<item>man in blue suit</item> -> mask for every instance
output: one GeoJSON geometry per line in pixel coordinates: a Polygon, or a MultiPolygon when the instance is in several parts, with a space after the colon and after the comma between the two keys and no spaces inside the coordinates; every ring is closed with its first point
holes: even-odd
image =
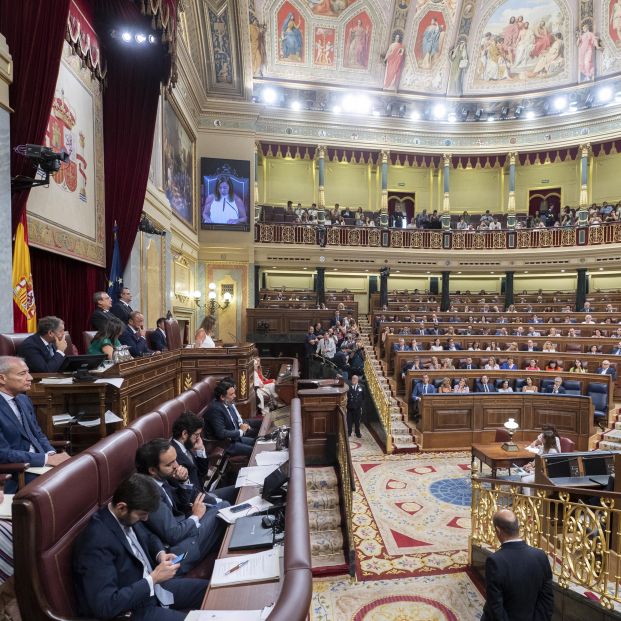
{"type": "Polygon", "coordinates": [[[604,375],[604,374],[612,376],[613,381],[616,381],[616,373],[615,369],[611,365],[609,360],[603,360],[600,367],[596,371],[597,374],[604,375]]]}
{"type": "Polygon", "coordinates": [[[144,318],[140,311],[133,311],[130,315],[126,329],[119,338],[120,342],[128,347],[130,354],[134,357],[139,357],[154,353],[148,346],[143,329],[144,318]]]}
{"type": "Polygon", "coordinates": [[[236,395],[235,386],[228,382],[222,381],[214,388],[214,399],[204,415],[205,430],[213,437],[220,441],[228,441],[227,453],[231,455],[251,455],[255,440],[252,436],[252,427],[247,423],[240,423],[234,405],[236,395]]]}
{"type": "Polygon", "coordinates": [[[202,489],[204,481],[209,469],[209,458],[206,452],[202,437],[204,422],[202,418],[188,411],[180,415],[175,421],[172,428],[172,444],[176,450],[178,464],[188,471],[189,480],[196,489],[202,489]]]}
{"type": "MultiPolygon", "coordinates": [[[[231,504],[212,494],[206,494],[195,488],[189,480],[188,471],[177,463],[177,451],[166,438],[157,438],[140,447],[136,454],[136,468],[139,473],[152,477],[158,486],[160,497],[159,507],[151,513],[146,526],[152,532],[175,554],[186,554],[178,571],[180,575],[188,572],[220,545],[226,526],[224,522],[218,518],[218,510],[231,504]]],[[[235,488],[227,488],[229,496],[235,496],[235,488]]]]}
{"type": "Polygon", "coordinates": [[[431,383],[430,383],[428,374],[424,374],[422,378],[422,382],[416,382],[411,395],[411,399],[413,403],[413,417],[415,422],[420,421],[419,404],[422,396],[429,394],[435,394],[437,391],[435,386],[431,383]]]}
{"type": "MultiPolygon", "coordinates": [[[[32,467],[55,466],[70,458],[65,452],[57,454],[38,424],[31,401],[24,393],[30,389],[32,377],[25,362],[20,358],[8,356],[1,356],[0,364],[0,463],[30,463],[32,467]]],[[[6,482],[5,492],[14,493],[17,488],[17,481],[13,479],[6,482]]],[[[36,476],[26,473],[26,483],[36,476]]]]}
{"type": "Polygon", "coordinates": [[[167,339],[165,329],[165,319],[166,318],[162,317],[157,320],[156,325],[156,329],[151,335],[151,343],[155,351],[168,351],[168,346],[167,339]]]}
{"type": "Polygon", "coordinates": [[[208,581],[174,578],[180,564],[172,564],[175,554],[165,552],[162,542],[142,525],[159,506],[160,498],[157,486],[150,478],[140,474],[134,474],[117,488],[110,503],[93,515],[89,523],[76,540],[73,552],[73,576],[79,615],[101,619],[111,619],[128,612],[132,613],[132,621],[184,621],[187,609],[199,609],[207,587],[208,581]]]}
{"type": "Polygon", "coordinates": [[[475,383],[476,392],[483,393],[497,392],[496,388],[493,384],[489,383],[488,377],[487,375],[483,375],[480,380],[475,383]]]}
{"type": "Polygon", "coordinates": [[[67,346],[64,323],[59,317],[49,316],[39,319],[37,327],[37,332],[24,340],[17,349],[17,355],[25,360],[30,372],[37,373],[53,373],[58,371],[64,359],[67,346]]]}

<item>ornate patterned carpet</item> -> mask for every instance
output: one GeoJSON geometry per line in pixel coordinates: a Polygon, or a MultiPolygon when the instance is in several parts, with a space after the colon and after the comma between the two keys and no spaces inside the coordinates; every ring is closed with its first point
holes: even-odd
{"type": "Polygon", "coordinates": [[[480,618],[484,601],[481,593],[466,571],[468,537],[470,530],[470,455],[465,453],[435,453],[384,455],[367,429],[363,428],[363,437],[350,442],[357,486],[353,508],[354,512],[357,582],[346,577],[315,579],[311,615],[312,621],[466,621],[480,618]]]}

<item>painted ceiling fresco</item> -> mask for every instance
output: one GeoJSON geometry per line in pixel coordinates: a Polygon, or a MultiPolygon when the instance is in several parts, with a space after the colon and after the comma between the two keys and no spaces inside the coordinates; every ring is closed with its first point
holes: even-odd
{"type": "Polygon", "coordinates": [[[585,82],[621,71],[621,0],[249,0],[248,22],[253,76],[276,80],[289,80],[306,84],[329,84],[410,93],[461,96],[552,90],[556,87],[585,82]]]}

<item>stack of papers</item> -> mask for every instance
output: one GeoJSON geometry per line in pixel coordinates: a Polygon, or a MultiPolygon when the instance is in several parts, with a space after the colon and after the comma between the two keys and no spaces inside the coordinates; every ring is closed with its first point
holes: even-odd
{"type": "Polygon", "coordinates": [[[117,388],[121,388],[121,387],[124,382],[124,378],[102,378],[95,380],[94,384],[110,384],[116,387],[117,388]]]}
{"type": "Polygon", "coordinates": [[[241,511],[235,512],[231,511],[235,506],[224,508],[219,510],[218,515],[225,521],[231,524],[235,523],[240,518],[264,511],[273,506],[270,502],[261,498],[261,496],[257,495],[242,503],[239,505],[248,504],[251,506],[241,511]]]}
{"type": "Polygon", "coordinates": [[[63,425],[71,423],[75,423],[76,421],[75,417],[67,413],[63,414],[57,415],[52,416],[53,421],[53,425],[56,426],[63,425]]]}
{"type": "MultiPolygon", "coordinates": [[[[37,475],[41,475],[46,473],[47,472],[52,469],[52,466],[43,466],[39,467],[31,467],[29,468],[24,472],[37,475]]],[[[6,494],[5,497],[6,499],[6,494]]]]}
{"type": "Polygon", "coordinates": [[[273,604],[260,610],[213,610],[191,611],[186,617],[185,621],[263,621],[267,619],[273,608],[273,604]]]}
{"type": "Polygon", "coordinates": [[[46,385],[67,385],[73,383],[73,377],[61,378],[50,377],[46,377],[41,379],[40,383],[46,385]]]}
{"type": "Polygon", "coordinates": [[[0,506],[0,519],[8,520],[12,520],[12,512],[11,507],[13,500],[14,494],[4,494],[4,499],[0,506]]]}
{"type": "Polygon", "coordinates": [[[287,449],[282,451],[264,451],[256,454],[256,460],[257,466],[263,466],[274,465],[279,466],[286,462],[289,458],[289,453],[287,449]]]}
{"type": "Polygon", "coordinates": [[[245,467],[240,469],[235,486],[237,488],[247,486],[262,486],[266,477],[278,468],[278,465],[270,465],[266,466],[245,467]]]}
{"type": "Polygon", "coordinates": [[[211,588],[276,580],[280,578],[280,555],[278,549],[271,549],[262,552],[246,555],[235,556],[216,560],[214,567],[210,584],[211,588]]]}
{"type": "MultiPolygon", "coordinates": [[[[122,422],[122,418],[119,417],[109,410],[105,412],[105,424],[122,422]]],[[[84,421],[79,421],[78,424],[84,427],[97,427],[100,423],[100,417],[84,421]]]]}

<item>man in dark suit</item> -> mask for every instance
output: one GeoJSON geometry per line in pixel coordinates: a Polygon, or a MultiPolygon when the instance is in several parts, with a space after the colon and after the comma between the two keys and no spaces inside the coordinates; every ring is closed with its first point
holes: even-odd
{"type": "Polygon", "coordinates": [[[130,314],[129,321],[125,330],[119,338],[120,342],[128,347],[130,354],[134,357],[139,357],[156,353],[148,347],[143,327],[144,318],[140,311],[134,311],[130,314]]]}
{"type": "Polygon", "coordinates": [[[478,369],[478,365],[474,364],[471,357],[467,357],[465,363],[460,366],[461,369],[466,370],[471,370],[478,369]]]}
{"type": "MultiPolygon", "coordinates": [[[[219,509],[229,506],[229,502],[213,494],[207,494],[195,488],[189,480],[188,470],[178,464],[176,448],[165,438],[157,438],[140,447],[136,454],[136,468],[139,473],[152,477],[158,486],[160,497],[159,507],[149,515],[149,519],[146,525],[171,551],[178,555],[186,553],[186,557],[181,561],[178,574],[182,575],[191,570],[220,545],[225,529],[225,523],[217,517],[219,509]]],[[[235,497],[235,488],[225,488],[233,493],[228,495],[235,497]]]]}
{"type": "Polygon", "coordinates": [[[436,387],[431,383],[427,374],[423,374],[422,381],[415,382],[411,396],[411,400],[413,404],[413,418],[415,422],[419,421],[421,417],[419,411],[419,404],[422,396],[424,395],[437,393],[436,387]]]}
{"type": "MultiPolygon", "coordinates": [[[[32,377],[25,362],[20,358],[3,355],[0,359],[0,463],[30,463],[32,467],[55,466],[70,458],[66,453],[57,453],[39,426],[30,400],[24,393],[30,389],[32,377]]],[[[13,494],[17,489],[17,479],[12,479],[6,482],[5,491],[13,494]]],[[[36,476],[26,472],[26,484],[36,476]]]]}
{"type": "Polygon", "coordinates": [[[166,319],[162,317],[157,320],[156,325],[156,329],[151,335],[151,342],[154,351],[167,351],[168,349],[167,339],[165,329],[165,323],[166,319]]]}
{"type": "Polygon", "coordinates": [[[103,291],[98,291],[93,296],[93,300],[96,308],[92,314],[89,321],[93,329],[98,332],[103,329],[110,316],[110,309],[112,305],[112,300],[108,293],[103,291]]]}
{"type": "Polygon", "coordinates": [[[187,609],[199,609],[209,581],[174,578],[180,565],[171,563],[176,554],[165,552],[163,543],[142,525],[159,506],[161,497],[153,479],[140,474],[134,474],[117,488],[110,503],[93,515],[89,523],[75,541],[73,553],[73,576],[79,615],[101,619],[111,619],[131,611],[133,621],[184,621],[187,609]]]}
{"type": "Polygon", "coordinates": [[[528,546],[519,536],[519,525],[515,514],[509,510],[502,510],[495,513],[493,517],[494,528],[501,545],[500,549],[487,558],[485,571],[486,575],[486,589],[487,597],[481,621],[498,621],[502,620],[521,621],[550,621],[554,610],[554,596],[552,574],[548,558],[542,550],[528,546]]]}
{"type": "Polygon", "coordinates": [[[497,392],[496,388],[493,384],[489,383],[488,376],[483,375],[480,380],[475,382],[476,392],[483,393],[497,392]]]}
{"type": "Polygon", "coordinates": [[[611,352],[612,356],[613,355],[621,356],[621,342],[619,342],[616,347],[613,348],[611,352]]]}
{"type": "Polygon", "coordinates": [[[395,352],[404,351],[409,351],[412,349],[407,345],[405,344],[405,340],[404,338],[400,338],[398,342],[393,345],[393,349],[395,352]]]}
{"type": "Polygon", "coordinates": [[[614,381],[616,381],[616,372],[614,368],[610,364],[609,360],[603,360],[600,366],[596,371],[596,373],[602,375],[606,374],[607,375],[611,375],[614,381]]]}
{"type": "Polygon", "coordinates": [[[354,374],[351,379],[351,383],[347,395],[347,416],[348,436],[351,436],[352,432],[352,428],[355,429],[356,438],[361,438],[360,426],[362,414],[362,409],[364,401],[364,387],[359,383],[359,379],[358,375],[354,374]]]}
{"type": "Polygon", "coordinates": [[[546,387],[544,393],[557,394],[565,394],[565,389],[562,385],[563,379],[560,377],[556,377],[553,385],[546,387]]]}
{"type": "Polygon", "coordinates": [[[449,351],[459,351],[462,349],[461,345],[460,345],[456,343],[455,342],[453,338],[449,338],[451,339],[448,339],[446,349],[449,351]]]}
{"type": "Polygon", "coordinates": [[[533,339],[529,339],[526,344],[520,347],[521,350],[524,351],[530,352],[539,351],[539,349],[532,340],[533,339]]]}
{"type": "Polygon", "coordinates": [[[251,426],[247,423],[240,423],[233,407],[236,396],[235,386],[228,382],[222,381],[214,388],[214,398],[204,416],[205,430],[219,441],[229,441],[226,451],[231,455],[251,455],[255,439],[248,434],[253,432],[251,426]]]}
{"type": "Polygon", "coordinates": [[[16,355],[24,359],[31,373],[52,373],[58,371],[64,359],[67,346],[64,323],[60,318],[53,316],[40,318],[37,327],[37,332],[24,340],[17,349],[16,355]]]}
{"type": "Polygon", "coordinates": [[[202,438],[202,432],[204,425],[203,419],[190,412],[185,412],[173,423],[172,432],[172,444],[176,450],[178,464],[187,470],[189,479],[196,489],[202,489],[204,481],[209,469],[209,459],[202,438]]]}
{"type": "Polygon", "coordinates": [[[112,305],[110,312],[126,324],[129,322],[130,315],[133,311],[130,305],[132,298],[132,294],[129,288],[123,287],[120,293],[119,300],[112,305]]]}

